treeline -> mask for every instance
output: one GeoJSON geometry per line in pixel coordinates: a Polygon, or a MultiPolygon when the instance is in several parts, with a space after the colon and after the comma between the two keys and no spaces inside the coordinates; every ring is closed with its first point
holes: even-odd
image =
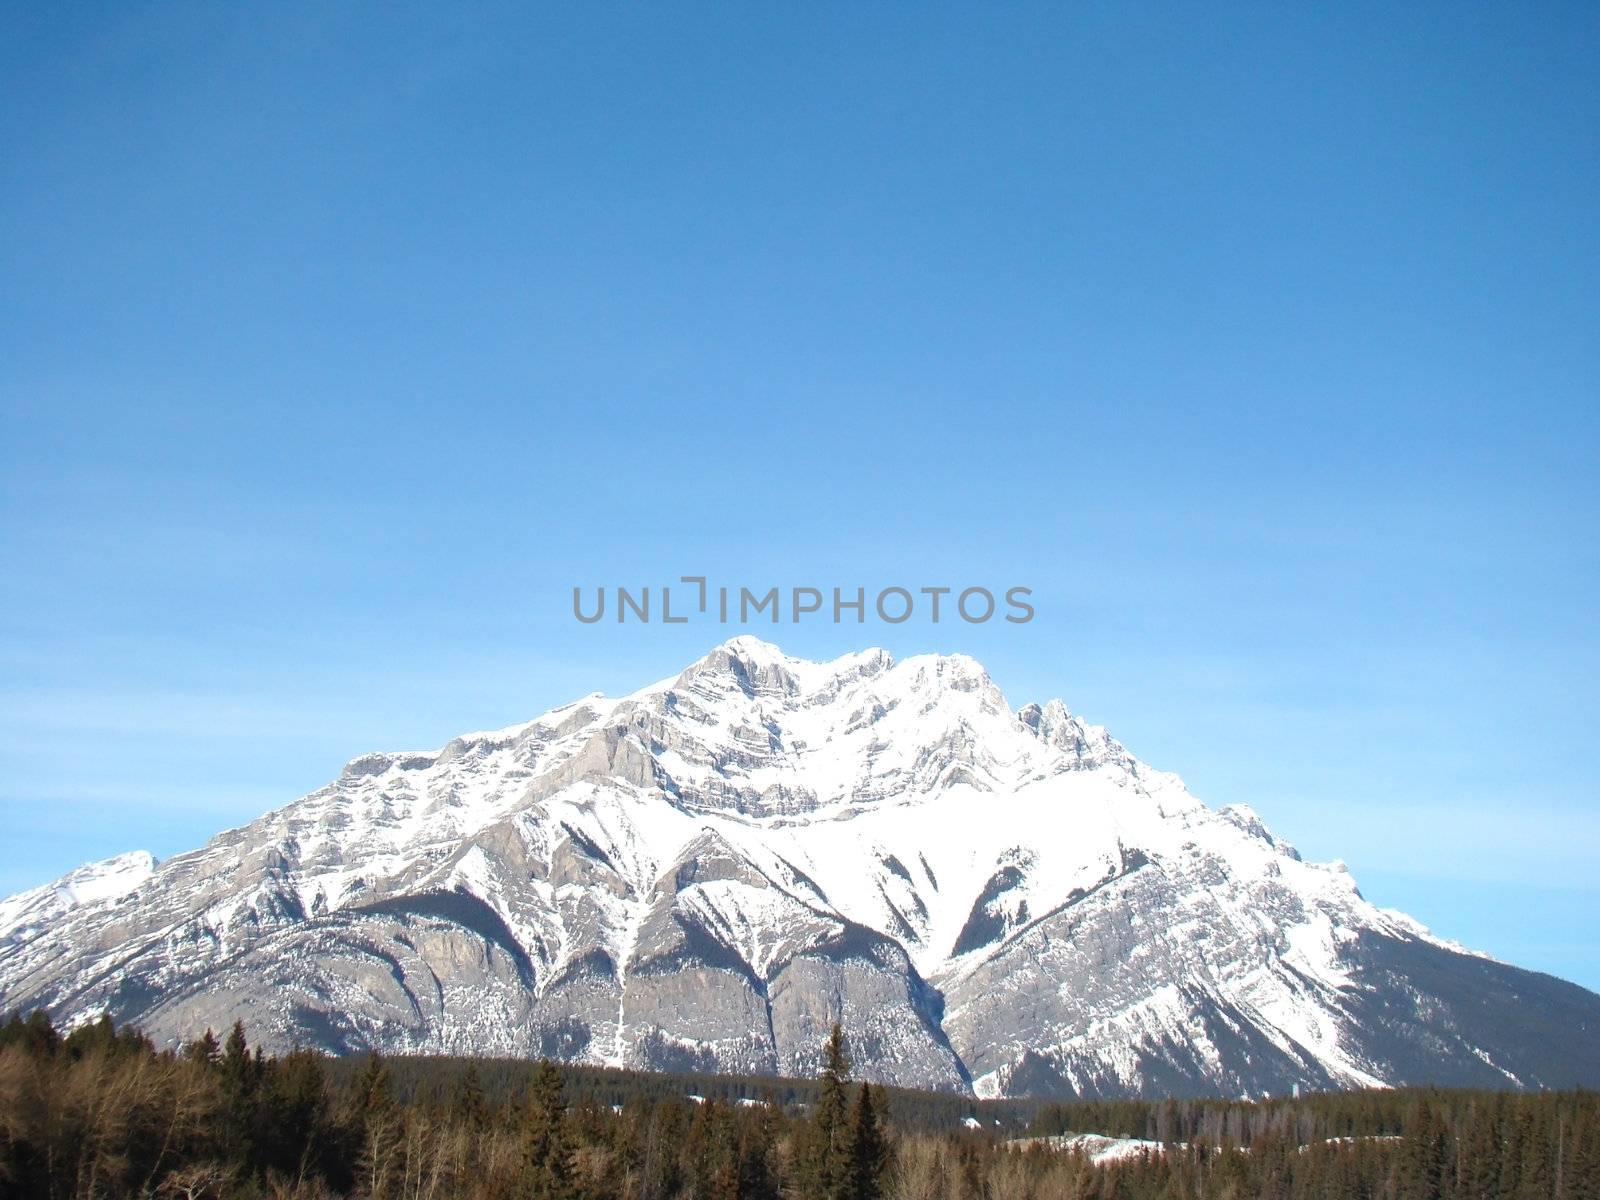
{"type": "Polygon", "coordinates": [[[1251,1102],[1214,1100],[1082,1101],[1048,1105],[1036,1115],[1029,1133],[1048,1137],[1090,1130],[1164,1144],[1168,1169],[1180,1186],[1197,1185],[1214,1192],[1220,1178],[1247,1180],[1247,1194],[1343,1198],[1422,1197],[1432,1200],[1600,1200],[1600,1094],[1588,1091],[1528,1093],[1406,1088],[1355,1091],[1251,1102]]]}
{"type": "MultiPolygon", "coordinates": [[[[563,1065],[568,1100],[574,1105],[595,1104],[610,1108],[635,1102],[694,1096],[733,1105],[770,1104],[785,1110],[808,1108],[817,1102],[822,1079],[773,1076],[651,1072],[583,1065],[563,1065]]],[[[874,1085],[873,1091],[888,1122],[900,1130],[926,1132],[949,1130],[971,1119],[1009,1138],[1024,1134],[1044,1103],[1031,1100],[980,1100],[963,1093],[929,1091],[874,1085]]],[[[526,1059],[410,1055],[388,1059],[395,1094],[404,1102],[440,1103],[469,1073],[493,1103],[527,1092],[538,1064],[526,1059]]],[[[330,1078],[341,1085],[361,1070],[361,1058],[327,1059],[330,1078]]]]}
{"type": "Polygon", "coordinates": [[[1592,1092],[1533,1094],[1411,1090],[1358,1092],[1269,1101],[1074,1102],[1038,1108],[1026,1145],[1005,1125],[1023,1109],[852,1084],[846,1044],[836,1030],[813,1082],[679,1076],[461,1059],[330,1059],[307,1050],[266,1056],[237,1027],[221,1042],[210,1033],[177,1052],[159,1051],[143,1035],[105,1020],[61,1035],[38,1013],[0,1025],[0,1199],[85,1200],[156,1197],[303,1200],[967,1200],[1600,1200],[1600,1105],[1592,1092]],[[1093,1132],[1154,1143],[1131,1157],[1101,1165],[1047,1143],[1052,1135],[1093,1132]]]}
{"type": "Polygon", "coordinates": [[[76,1200],[129,1197],[314,1198],[345,1196],[374,1200],[675,1200],[701,1197],[718,1200],[880,1200],[890,1193],[895,1153],[873,1087],[852,1084],[842,1036],[836,1028],[825,1050],[825,1065],[805,1107],[786,1109],[773,1101],[693,1100],[639,1077],[605,1082],[626,1094],[618,1105],[568,1095],[566,1072],[546,1062],[530,1065],[513,1089],[503,1066],[491,1091],[471,1063],[442,1081],[410,1070],[410,1086],[396,1085],[396,1065],[375,1054],[350,1065],[304,1050],[273,1057],[250,1047],[240,1024],[221,1042],[210,1032],[177,1052],[158,1052],[144,1035],[103,1019],[62,1037],[41,1012],[0,1026],[0,1196],[76,1200]]]}

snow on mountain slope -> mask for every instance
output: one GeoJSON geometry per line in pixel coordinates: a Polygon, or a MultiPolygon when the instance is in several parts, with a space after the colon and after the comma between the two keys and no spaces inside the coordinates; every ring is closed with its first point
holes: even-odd
{"type": "Polygon", "coordinates": [[[143,883],[155,871],[156,861],[147,851],[134,851],[82,866],[53,882],[15,895],[0,902],[0,940],[42,928],[76,907],[114,902],[143,883]]]}
{"type": "Polygon", "coordinates": [[[45,1006],[69,1021],[107,1010],[169,1040],[243,1019],[269,1043],[553,1056],[592,1063],[784,1073],[810,1071],[829,1024],[841,1020],[866,1075],[886,1081],[999,1095],[1268,1090],[1411,1080],[1526,1085],[1600,1081],[1600,997],[1475,955],[1363,900],[1343,866],[1306,863],[1244,807],[1212,810],[1057,701],[1013,711],[980,666],[964,656],[919,656],[897,663],[877,649],[814,664],[747,636],[724,644],[677,676],[615,701],[593,695],[521,726],[458,738],[438,751],[362,756],[328,787],[128,880],[124,896],[46,908],[42,897],[86,894],[73,877],[0,905],[0,1006],[45,1006]],[[1555,1029],[1576,1049],[1558,1057],[1542,1043],[1555,1029]]]}

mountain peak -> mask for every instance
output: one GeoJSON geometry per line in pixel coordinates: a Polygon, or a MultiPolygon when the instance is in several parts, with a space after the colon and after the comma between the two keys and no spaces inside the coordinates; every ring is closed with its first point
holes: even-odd
{"type": "Polygon", "coordinates": [[[709,684],[715,688],[731,687],[751,695],[762,692],[794,692],[799,684],[789,668],[800,664],[800,660],[792,660],[776,646],[750,635],[741,635],[729,639],[712,648],[708,653],[684,670],[675,681],[676,686],[691,687],[697,684],[709,684]]]}
{"type": "Polygon", "coordinates": [[[831,660],[814,660],[788,655],[778,646],[753,635],[741,634],[719,643],[672,681],[672,686],[683,687],[699,682],[733,687],[750,695],[798,694],[829,689],[835,682],[880,674],[895,665],[887,651],[876,648],[848,653],[831,660]]]}
{"type": "Polygon", "coordinates": [[[786,660],[790,657],[778,646],[751,634],[740,634],[729,638],[714,648],[753,662],[767,662],[779,660],[786,660]]]}

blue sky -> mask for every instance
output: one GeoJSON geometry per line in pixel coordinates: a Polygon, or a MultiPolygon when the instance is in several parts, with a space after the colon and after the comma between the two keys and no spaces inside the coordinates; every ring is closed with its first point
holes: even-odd
{"type": "Polygon", "coordinates": [[[624,691],[674,671],[735,628],[577,625],[568,614],[573,584],[658,584],[689,572],[750,585],[1026,584],[1039,610],[1030,626],[761,627],[791,652],[964,650],[985,662],[1014,703],[1058,695],[1213,803],[1247,802],[1310,856],[1346,858],[1368,895],[1500,956],[1600,987],[1597,783],[1600,304],[1600,15],[1593,6],[940,6],[162,6],[5,6],[0,216],[0,892],[38,884],[85,860],[141,846],[166,855],[323,784],[347,758],[521,720],[589,690],[624,691]]]}

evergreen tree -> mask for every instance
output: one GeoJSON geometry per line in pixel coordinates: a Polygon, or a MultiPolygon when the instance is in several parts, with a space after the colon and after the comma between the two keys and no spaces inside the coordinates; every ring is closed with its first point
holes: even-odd
{"type": "Polygon", "coordinates": [[[373,1052],[368,1056],[352,1088],[360,1142],[355,1174],[360,1194],[368,1200],[385,1200],[394,1194],[400,1169],[399,1159],[402,1143],[403,1115],[393,1095],[391,1070],[380,1054],[373,1052]]]}
{"type": "Polygon", "coordinates": [[[1463,1119],[1462,1131],[1457,1139],[1458,1149],[1457,1161],[1458,1193],[1472,1200],[1499,1200],[1501,1121],[1500,1105],[1473,1102],[1463,1119]]]}
{"type": "Polygon", "coordinates": [[[351,1088],[358,1110],[362,1112],[380,1111],[394,1107],[392,1073],[381,1052],[374,1051],[369,1053],[363,1061],[363,1065],[351,1088]]]}
{"type": "Polygon", "coordinates": [[[526,1184],[525,1195],[531,1200],[570,1200],[574,1195],[572,1163],[572,1149],[568,1135],[564,1080],[560,1070],[547,1060],[540,1060],[534,1071],[523,1121],[523,1143],[526,1184]]]}
{"type": "Polygon", "coordinates": [[[6,1025],[0,1031],[0,1050],[10,1046],[18,1046],[32,1057],[44,1057],[54,1053],[62,1041],[44,1009],[35,1009],[25,1020],[19,1011],[14,1011],[6,1025]]]}
{"type": "Polygon", "coordinates": [[[738,1148],[738,1194],[741,1200],[778,1200],[781,1183],[774,1157],[776,1127],[782,1120],[781,1114],[770,1104],[765,1104],[747,1112],[741,1125],[738,1148]]]}
{"type": "Polygon", "coordinates": [[[1600,1120],[1591,1109],[1587,1129],[1583,1127],[1581,1120],[1575,1125],[1572,1135],[1573,1145],[1570,1170],[1570,1186],[1571,1200],[1600,1200],[1600,1120]]]}
{"type": "Polygon", "coordinates": [[[846,1053],[844,1031],[836,1023],[822,1051],[822,1073],[819,1077],[810,1117],[795,1134],[795,1172],[804,1200],[849,1200],[851,1181],[850,1150],[850,1054],[846,1053]]]}
{"type": "Polygon", "coordinates": [[[328,1177],[331,1182],[344,1183],[344,1175],[337,1170],[335,1156],[339,1146],[329,1117],[325,1073],[321,1057],[312,1051],[294,1050],[280,1059],[270,1061],[263,1075],[263,1093],[259,1117],[261,1126],[257,1140],[263,1166],[296,1181],[317,1173],[328,1177]]]}
{"type": "Polygon", "coordinates": [[[62,1050],[74,1059],[80,1059],[91,1053],[113,1054],[118,1050],[118,1036],[112,1019],[108,1013],[103,1013],[96,1021],[84,1024],[71,1031],[61,1044],[62,1050]]]}
{"type": "Polygon", "coordinates": [[[737,1147],[731,1114],[724,1106],[709,1098],[697,1106],[682,1148],[683,1175],[690,1181],[690,1193],[715,1199],[737,1200],[737,1147]]]}
{"type": "Polygon", "coordinates": [[[647,1200],[667,1200],[677,1194],[682,1184],[679,1150],[685,1139],[689,1122],[685,1103],[675,1095],[658,1099],[651,1109],[644,1138],[641,1157],[642,1195],[647,1200]]]}
{"type": "Polygon", "coordinates": [[[1554,1163],[1557,1138],[1554,1121],[1549,1119],[1548,1105],[1537,1105],[1527,1109],[1527,1129],[1522,1139],[1517,1185],[1514,1195],[1517,1200],[1546,1200],[1554,1195],[1554,1163]]]}
{"type": "Polygon", "coordinates": [[[863,1081],[850,1117],[848,1138],[850,1177],[847,1193],[849,1200],[879,1200],[888,1159],[888,1148],[877,1114],[869,1085],[863,1081]]]}
{"type": "Polygon", "coordinates": [[[258,1111],[260,1068],[258,1061],[251,1058],[241,1021],[236,1021],[225,1043],[218,1061],[218,1071],[222,1088],[223,1111],[219,1114],[222,1128],[222,1157],[230,1163],[241,1163],[252,1158],[260,1132],[258,1111]]]}
{"type": "Polygon", "coordinates": [[[1526,1109],[1518,1105],[1515,1110],[1507,1113],[1502,1132],[1501,1166],[1500,1177],[1497,1191],[1501,1200],[1513,1200],[1517,1196],[1527,1128],[1526,1109]]]}
{"type": "Polygon", "coordinates": [[[208,1028],[201,1037],[190,1042],[184,1049],[185,1056],[189,1061],[206,1066],[216,1066],[220,1057],[220,1048],[214,1033],[208,1028]]]}
{"type": "Polygon", "coordinates": [[[840,1026],[836,1022],[824,1050],[824,1061],[814,1113],[805,1137],[802,1158],[802,1183],[809,1200],[849,1200],[853,1175],[850,1151],[848,1086],[851,1067],[840,1026]]]}
{"type": "Polygon", "coordinates": [[[236,1021],[223,1047],[220,1060],[223,1077],[229,1086],[241,1091],[248,1090],[255,1077],[255,1064],[250,1057],[242,1021],[236,1021]]]}
{"type": "Polygon", "coordinates": [[[458,1079],[452,1092],[450,1103],[450,1113],[456,1119],[466,1123],[469,1129],[476,1131],[488,1122],[488,1106],[481,1080],[475,1064],[469,1064],[466,1070],[458,1079]]]}
{"type": "Polygon", "coordinates": [[[1397,1176],[1400,1193],[1407,1200],[1441,1200],[1448,1155],[1445,1126],[1437,1109],[1424,1098],[1411,1121],[1411,1130],[1402,1138],[1397,1176]]]}

